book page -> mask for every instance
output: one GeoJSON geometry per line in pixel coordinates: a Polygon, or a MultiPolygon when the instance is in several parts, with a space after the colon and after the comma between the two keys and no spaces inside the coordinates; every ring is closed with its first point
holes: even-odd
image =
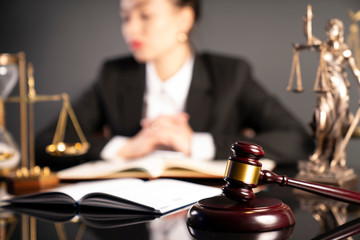
{"type": "Polygon", "coordinates": [[[109,194],[117,197],[126,199],[158,210],[162,213],[166,213],[195,203],[199,200],[205,198],[221,194],[221,189],[219,188],[213,187],[182,181],[170,179],[159,179],[155,180],[147,181],[144,184],[133,187],[110,189],[104,189],[100,192],[109,194]]]}
{"type": "Polygon", "coordinates": [[[84,163],[61,171],[57,172],[57,176],[61,179],[90,179],[99,178],[105,176],[110,175],[114,173],[129,170],[133,170],[142,171],[147,173],[149,177],[155,177],[160,176],[163,171],[163,160],[159,158],[143,158],[141,159],[128,160],[120,159],[115,159],[111,161],[107,160],[101,160],[84,163]],[[93,170],[96,169],[96,171],[93,170]]]}
{"type": "MultiPolygon", "coordinates": [[[[114,174],[127,171],[126,177],[138,177],[138,175],[131,176],[131,171],[141,171],[145,173],[141,176],[146,176],[149,178],[156,178],[161,177],[164,172],[168,169],[173,169],[178,168],[205,174],[213,177],[222,178],[225,172],[227,160],[214,160],[206,161],[190,158],[186,158],[182,155],[170,154],[164,153],[168,151],[162,151],[163,153],[159,155],[152,155],[142,158],[131,160],[118,159],[110,160],[102,160],[84,163],[58,172],[57,175],[61,180],[72,179],[95,179],[113,175],[114,174]]],[[[262,159],[259,161],[263,164],[262,169],[267,170],[273,170],[276,164],[273,160],[267,159],[262,159]]],[[[117,174],[116,177],[121,177],[121,174],[117,174]]]]}
{"type": "MultiPolygon", "coordinates": [[[[189,159],[182,153],[172,151],[157,150],[152,153],[140,158],[129,160],[118,158],[110,160],[101,160],[84,163],[61,171],[57,172],[57,176],[61,179],[91,179],[104,177],[119,172],[132,170],[135,171],[141,171],[147,174],[149,178],[155,178],[160,177],[167,165],[166,161],[189,159]]],[[[192,159],[190,160],[195,162],[198,160],[192,159]]],[[[191,168],[188,165],[187,169],[191,168]]]]}
{"type": "Polygon", "coordinates": [[[168,169],[175,168],[190,170],[215,176],[223,177],[226,168],[227,160],[221,160],[201,161],[189,158],[179,159],[164,158],[164,169],[168,169]]]}
{"type": "Polygon", "coordinates": [[[109,180],[91,181],[81,182],[72,184],[47,191],[48,192],[60,192],[68,195],[72,197],[76,202],[80,199],[85,195],[89,193],[96,192],[112,192],[115,188],[118,192],[120,190],[118,189],[135,188],[144,184],[144,181],[140,179],[130,178],[124,178],[120,179],[113,179],[109,180]]]}

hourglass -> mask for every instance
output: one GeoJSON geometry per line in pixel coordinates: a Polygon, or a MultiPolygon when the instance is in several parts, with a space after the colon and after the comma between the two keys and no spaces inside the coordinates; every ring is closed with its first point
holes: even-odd
{"type": "Polygon", "coordinates": [[[25,53],[21,52],[17,54],[0,54],[0,147],[0,169],[2,161],[19,160],[13,165],[17,166],[21,158],[21,167],[8,176],[8,188],[9,192],[16,194],[26,193],[57,185],[59,181],[55,174],[51,172],[49,168],[42,169],[35,165],[35,144],[34,121],[34,103],[39,102],[58,101],[62,101],[62,107],[52,144],[45,149],[49,154],[59,156],[69,156],[80,155],[86,153],[90,146],[85,137],[70,103],[68,95],[64,93],[55,95],[37,95],[35,90],[34,69],[31,63],[26,64],[25,53]],[[4,102],[14,102],[19,103],[20,109],[20,133],[21,151],[16,152],[16,146],[10,135],[6,130],[5,125],[5,115],[4,102]],[[71,143],[65,143],[64,140],[67,118],[69,116],[79,138],[79,142],[71,143]],[[17,82],[19,78],[19,96],[8,96],[17,82]],[[2,147],[3,145],[8,147],[2,147]]]}
{"type": "Polygon", "coordinates": [[[9,55],[0,55],[0,168],[2,172],[6,172],[13,168],[17,166],[20,160],[20,153],[18,148],[11,134],[6,128],[5,121],[5,113],[4,98],[5,100],[18,82],[18,67],[16,63],[16,59],[9,55]]]}

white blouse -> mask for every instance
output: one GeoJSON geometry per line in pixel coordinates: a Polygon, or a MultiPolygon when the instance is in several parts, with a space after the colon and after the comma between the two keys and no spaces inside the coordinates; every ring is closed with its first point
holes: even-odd
{"type": "MultiPolygon", "coordinates": [[[[165,81],[162,81],[157,74],[154,63],[150,62],[146,64],[146,86],[144,98],[143,118],[153,119],[161,115],[171,115],[184,112],[193,72],[194,62],[194,58],[192,55],[184,64],[178,72],[165,81]]],[[[210,160],[214,158],[215,154],[215,146],[212,135],[210,133],[202,132],[194,132],[191,141],[191,155],[190,157],[196,160],[210,160]]],[[[117,153],[128,139],[128,137],[120,136],[114,136],[104,147],[100,155],[102,159],[112,159],[116,158],[117,153]]],[[[182,157],[186,157],[184,154],[171,151],[157,150],[152,155],[157,155],[160,157],[172,157],[177,156],[182,157]]]]}

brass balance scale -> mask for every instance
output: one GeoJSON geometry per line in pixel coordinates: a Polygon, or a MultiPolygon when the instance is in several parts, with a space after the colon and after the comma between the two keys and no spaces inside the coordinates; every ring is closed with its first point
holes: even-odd
{"type": "Polygon", "coordinates": [[[58,156],[70,156],[81,155],[87,152],[90,146],[85,137],[70,103],[68,95],[64,93],[55,95],[37,95],[35,90],[34,69],[31,63],[26,63],[25,53],[21,52],[15,54],[10,54],[6,53],[0,54],[0,172],[7,180],[8,191],[13,194],[19,194],[28,193],[55,186],[60,182],[55,174],[51,172],[49,168],[41,168],[35,165],[35,143],[34,120],[34,103],[38,102],[55,101],[62,101],[62,106],[52,144],[46,147],[46,152],[51,155],[58,156]],[[11,135],[6,128],[5,119],[5,110],[4,103],[11,102],[19,103],[20,113],[20,152],[18,149],[11,135]],[[64,142],[67,119],[68,115],[79,138],[79,142],[69,143],[64,142]],[[9,96],[18,81],[19,83],[19,96],[9,96]]]}

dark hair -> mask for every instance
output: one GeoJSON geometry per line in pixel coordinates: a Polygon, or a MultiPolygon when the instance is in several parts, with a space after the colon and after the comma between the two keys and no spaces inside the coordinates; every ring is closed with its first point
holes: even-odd
{"type": "Polygon", "coordinates": [[[192,8],[194,10],[195,16],[195,22],[197,22],[200,17],[200,0],[176,0],[174,1],[177,6],[182,7],[188,6],[192,8]]]}

